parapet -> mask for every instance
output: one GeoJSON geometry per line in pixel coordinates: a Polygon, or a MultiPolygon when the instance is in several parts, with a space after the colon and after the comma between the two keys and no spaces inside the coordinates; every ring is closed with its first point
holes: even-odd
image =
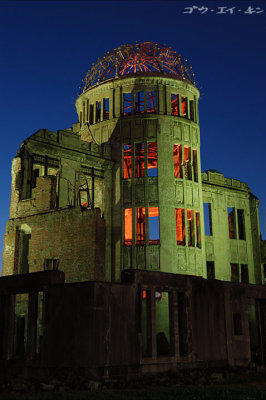
{"type": "Polygon", "coordinates": [[[209,184],[216,185],[233,189],[238,190],[244,191],[251,192],[250,188],[249,187],[246,183],[240,181],[232,178],[226,178],[221,172],[214,170],[208,170],[203,173],[202,174],[202,183],[205,184],[209,184]]]}

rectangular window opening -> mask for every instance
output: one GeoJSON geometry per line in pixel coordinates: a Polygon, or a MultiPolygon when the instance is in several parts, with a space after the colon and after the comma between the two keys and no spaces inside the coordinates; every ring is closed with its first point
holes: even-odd
{"type": "Polygon", "coordinates": [[[141,208],[136,208],[136,244],[139,245],[145,245],[146,242],[145,237],[146,232],[145,225],[145,207],[139,207],[141,208]]]}
{"type": "Polygon", "coordinates": [[[40,175],[40,170],[39,168],[35,168],[33,171],[32,182],[32,188],[35,188],[36,186],[36,181],[37,177],[41,176],[40,175]]]}
{"type": "Polygon", "coordinates": [[[136,92],[135,95],[135,112],[138,114],[144,113],[144,92],[142,91],[140,92],[136,92]]]}
{"type": "Polygon", "coordinates": [[[123,96],[123,115],[128,115],[132,113],[132,108],[131,97],[131,93],[124,93],[123,96]]]}
{"type": "Polygon", "coordinates": [[[94,105],[92,104],[90,104],[89,109],[89,124],[93,124],[94,122],[94,105]]]}
{"type": "Polygon", "coordinates": [[[149,244],[158,244],[160,243],[159,224],[159,208],[157,207],[149,207],[149,244]]]}
{"type": "Polygon", "coordinates": [[[215,279],[215,273],[214,262],[212,261],[207,261],[207,279],[215,279]]]}
{"type": "Polygon", "coordinates": [[[158,176],[158,166],[157,147],[157,143],[155,142],[149,142],[148,144],[147,142],[147,147],[148,165],[148,176],[150,177],[154,176],[158,176]]]}
{"type": "Polygon", "coordinates": [[[184,215],[185,217],[184,210],[185,209],[177,208],[179,209],[175,209],[176,227],[176,233],[177,245],[185,245],[185,220],[184,215]]]}
{"type": "Polygon", "coordinates": [[[239,265],[235,263],[231,263],[231,281],[237,283],[239,282],[239,265]]]}
{"type": "Polygon", "coordinates": [[[124,244],[130,246],[132,245],[132,208],[126,208],[128,209],[124,209],[124,244]]]}
{"type": "Polygon", "coordinates": [[[180,144],[174,144],[173,148],[174,166],[174,174],[175,178],[182,178],[182,166],[181,168],[182,162],[182,145],[180,144]]]}
{"type": "Polygon", "coordinates": [[[242,209],[237,209],[238,227],[238,235],[240,240],[245,240],[245,231],[244,214],[244,210],[242,209]]]}
{"type": "Polygon", "coordinates": [[[187,98],[183,97],[181,97],[181,102],[182,116],[184,117],[188,117],[187,102],[187,98]]]}
{"type": "Polygon", "coordinates": [[[197,182],[198,182],[198,170],[197,155],[197,150],[195,149],[193,149],[193,163],[194,177],[194,181],[197,182]]]}
{"type": "Polygon", "coordinates": [[[191,150],[190,146],[184,146],[184,156],[183,160],[184,174],[184,178],[190,180],[192,179],[191,168],[191,150]]]}
{"type": "Polygon", "coordinates": [[[188,246],[193,246],[195,241],[194,221],[194,211],[192,210],[187,210],[187,230],[188,246]]]}
{"type": "Polygon", "coordinates": [[[228,220],[229,234],[229,238],[232,239],[236,239],[236,229],[235,212],[235,208],[229,207],[228,208],[228,220]]]}
{"type": "Polygon", "coordinates": [[[109,119],[109,98],[104,98],[103,101],[103,119],[109,119]]]}
{"type": "Polygon", "coordinates": [[[197,247],[200,248],[201,248],[201,234],[200,217],[200,213],[198,212],[194,213],[196,214],[196,225],[197,241],[197,247]]]}
{"type": "Polygon", "coordinates": [[[96,122],[99,122],[101,119],[101,103],[100,101],[96,101],[96,122]]]}
{"type": "Polygon", "coordinates": [[[190,102],[190,118],[193,122],[195,120],[194,117],[194,101],[192,100],[190,100],[189,104],[190,102]]]}
{"type": "Polygon", "coordinates": [[[124,144],[123,149],[123,178],[126,179],[132,178],[132,146],[129,144],[124,144]]]}
{"type": "Polygon", "coordinates": [[[151,92],[147,92],[147,113],[157,113],[157,92],[155,91],[149,91],[151,92]]]}
{"type": "Polygon", "coordinates": [[[211,208],[211,204],[209,203],[204,203],[204,219],[205,231],[205,235],[211,236],[212,234],[212,223],[211,208]]]}
{"type": "Polygon", "coordinates": [[[87,189],[80,189],[79,192],[80,205],[83,207],[89,208],[91,205],[89,191],[89,189],[85,190],[87,189]]]}
{"type": "Polygon", "coordinates": [[[136,143],[135,146],[135,178],[144,177],[144,143],[136,143]]]}
{"type": "Polygon", "coordinates": [[[246,264],[241,264],[241,282],[244,283],[249,283],[248,265],[246,264]]]}
{"type": "Polygon", "coordinates": [[[233,313],[233,324],[234,336],[241,336],[242,334],[242,318],[241,314],[237,313],[233,313]]]}
{"type": "Polygon", "coordinates": [[[15,294],[15,309],[14,332],[14,341],[13,354],[14,358],[19,359],[24,359],[26,354],[27,341],[27,337],[28,331],[27,333],[28,323],[28,307],[29,297],[28,293],[24,293],[20,294],[15,294]]]}
{"type": "Polygon", "coordinates": [[[179,94],[171,94],[171,115],[173,115],[178,116],[179,114],[178,96],[178,95],[179,94]]]}
{"type": "Polygon", "coordinates": [[[170,332],[169,309],[169,296],[168,292],[156,292],[161,294],[157,296],[155,301],[156,321],[156,336],[157,352],[157,356],[170,356],[170,332]]]}
{"type": "Polygon", "coordinates": [[[44,262],[44,270],[54,270],[54,271],[59,269],[60,262],[59,258],[52,258],[50,259],[45,259],[44,262]]]}

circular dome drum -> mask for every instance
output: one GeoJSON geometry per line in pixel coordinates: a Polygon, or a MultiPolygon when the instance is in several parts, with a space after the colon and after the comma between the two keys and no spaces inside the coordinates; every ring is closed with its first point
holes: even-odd
{"type": "Polygon", "coordinates": [[[80,86],[80,94],[86,91],[89,87],[107,80],[115,78],[121,78],[127,75],[161,75],[168,76],[195,84],[194,75],[191,67],[187,61],[169,47],[151,42],[145,42],[140,44],[136,42],[136,45],[125,44],[109,52],[103,57],[99,59],[93,64],[91,68],[87,73],[80,86]]]}

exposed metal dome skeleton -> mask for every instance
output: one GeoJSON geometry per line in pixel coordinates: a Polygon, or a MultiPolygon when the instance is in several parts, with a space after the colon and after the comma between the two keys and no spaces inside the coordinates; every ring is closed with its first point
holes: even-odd
{"type": "Polygon", "coordinates": [[[89,87],[107,80],[132,74],[136,75],[156,75],[161,74],[165,76],[170,76],[180,80],[187,81],[195,85],[194,75],[191,67],[188,62],[168,46],[158,44],[151,42],[145,42],[138,45],[137,41],[135,45],[125,44],[109,52],[103,57],[99,59],[92,66],[82,81],[80,88],[80,93],[85,92],[89,87]]]}

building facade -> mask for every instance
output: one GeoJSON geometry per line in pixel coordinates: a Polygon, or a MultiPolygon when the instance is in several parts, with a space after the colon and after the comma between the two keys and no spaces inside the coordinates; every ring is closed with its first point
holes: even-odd
{"type": "MultiPolygon", "coordinates": [[[[107,349],[99,359],[98,365],[145,364],[147,372],[150,364],[159,363],[158,356],[168,357],[169,365],[181,361],[218,360],[231,364],[246,364],[258,353],[264,359],[264,344],[259,345],[259,337],[257,333],[258,315],[264,316],[264,303],[257,304],[250,284],[255,284],[261,303],[266,297],[264,286],[264,245],[259,236],[258,201],[245,183],[229,178],[214,170],[201,172],[200,138],[198,105],[199,93],[196,87],[192,70],[187,61],[168,47],[148,42],[140,44],[124,45],[112,51],[94,64],[84,79],[76,105],[79,122],[68,129],[55,132],[41,129],[23,142],[12,163],[12,189],[9,221],[6,228],[3,262],[3,276],[14,275],[2,279],[2,297],[6,281],[8,297],[5,313],[17,316],[6,323],[3,332],[9,327],[15,338],[12,343],[5,339],[3,353],[8,359],[23,353],[34,359],[41,346],[51,346],[62,355],[61,348],[52,335],[60,324],[51,327],[53,300],[47,305],[39,293],[44,293],[56,302],[60,291],[82,290],[96,294],[89,304],[96,305],[100,286],[105,294],[114,286],[117,299],[124,300],[133,316],[139,314],[139,321],[133,318],[135,326],[123,325],[128,334],[125,347],[134,342],[141,356],[135,360],[132,352],[127,361],[118,359],[110,361],[107,349]],[[216,286],[221,300],[217,307],[221,327],[220,342],[200,350],[199,342],[200,332],[205,331],[214,317],[214,311],[206,311],[216,286]],[[235,335],[241,349],[233,358],[234,350],[228,348],[226,337],[235,335]],[[35,288],[32,296],[29,281],[32,272],[43,282],[42,289],[35,288]],[[196,312],[201,312],[195,298],[202,301],[206,325],[197,321],[196,312]],[[38,317],[45,303],[48,311],[45,337],[42,319],[38,317]],[[25,336],[30,310],[35,315],[29,339],[25,336]],[[232,286],[242,300],[233,306],[232,286]],[[52,283],[46,283],[44,276],[55,276],[55,286],[49,289],[52,283]],[[249,323],[254,332],[252,350],[249,344],[249,323]],[[125,277],[126,270],[131,271],[131,289],[125,277]],[[193,313],[193,327],[188,331],[190,313],[193,313]],[[123,294],[126,289],[132,292],[130,296],[123,294]],[[247,303],[250,295],[254,302],[247,303]],[[227,323],[221,322],[225,314],[227,323]],[[21,283],[25,279],[27,289],[21,283]],[[222,300],[226,292],[228,300],[222,300]]],[[[75,352],[66,363],[75,363],[75,352]]],[[[119,311],[126,314],[127,309],[124,304],[119,311]]],[[[80,356],[76,355],[77,365],[82,364],[80,356]]],[[[114,340],[114,348],[120,345],[114,340]]]]}

